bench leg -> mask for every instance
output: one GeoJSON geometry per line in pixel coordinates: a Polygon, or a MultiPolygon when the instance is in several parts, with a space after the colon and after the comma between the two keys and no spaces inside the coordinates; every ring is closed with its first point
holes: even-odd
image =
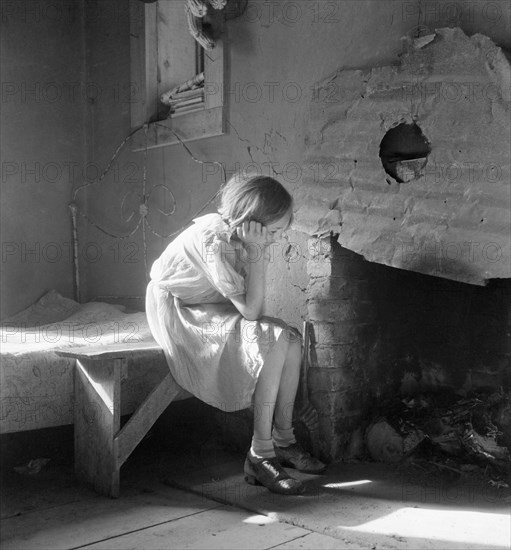
{"type": "Polygon", "coordinates": [[[123,359],[105,360],[78,360],[75,372],[74,439],[75,471],[78,478],[93,486],[98,493],[115,498],[119,496],[119,466],[114,448],[114,439],[120,427],[120,384],[123,359]]]}
{"type": "Polygon", "coordinates": [[[123,464],[163,412],[179,393],[182,391],[172,377],[169,372],[165,377],[151,392],[133,414],[129,420],[120,431],[115,438],[114,447],[119,465],[123,464]]]}

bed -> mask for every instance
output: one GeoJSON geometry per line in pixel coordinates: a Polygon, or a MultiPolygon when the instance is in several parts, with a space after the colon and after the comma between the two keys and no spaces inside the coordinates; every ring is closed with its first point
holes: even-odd
{"type": "MultiPolygon", "coordinates": [[[[57,351],[67,348],[109,346],[120,343],[133,344],[153,341],[144,312],[127,312],[126,307],[102,302],[92,302],[81,304],[74,300],[61,296],[56,290],[52,290],[27,309],[3,322],[0,330],[1,346],[0,391],[0,433],[8,433],[73,424],[73,371],[76,360],[57,355],[57,351]]],[[[131,414],[155,385],[159,383],[168,372],[166,364],[157,356],[141,365],[128,357],[128,375],[122,382],[121,415],[131,414]]]]}
{"type": "Polygon", "coordinates": [[[100,493],[112,497],[119,496],[120,468],[170,402],[192,396],[176,384],[169,371],[164,353],[152,337],[144,312],[127,312],[125,306],[96,302],[81,304],[52,290],[27,309],[5,321],[1,328],[2,352],[0,373],[1,433],[14,432],[74,424],[74,457],[76,475],[100,493]],[[121,428],[121,415],[131,416],[121,428]]]}
{"type": "MultiPolygon", "coordinates": [[[[165,211],[158,208],[159,215],[169,217],[175,212],[175,202],[171,190],[163,183],[147,189],[145,164],[139,196],[141,201],[137,214],[121,220],[131,224],[131,229],[121,236],[106,230],[79,207],[79,194],[92,186],[103,184],[103,179],[124,146],[138,131],[145,130],[147,140],[147,124],[130,133],[116,150],[105,171],[97,181],[85,183],[75,189],[70,204],[73,244],[74,300],[63,296],[56,290],[51,290],[25,310],[3,321],[0,328],[1,347],[0,368],[0,434],[9,433],[74,424],[75,458],[75,473],[99,492],[112,497],[119,496],[119,468],[170,402],[192,396],[177,385],[170,374],[164,353],[152,337],[144,311],[129,309],[124,305],[102,301],[83,303],[78,253],[79,245],[79,225],[86,223],[114,240],[125,240],[140,231],[147,280],[149,268],[147,253],[147,236],[149,232],[163,239],[169,239],[183,228],[171,233],[158,232],[148,219],[150,197],[154,190],[164,191],[173,201],[173,207],[165,211]],[[122,415],[131,415],[121,429],[122,415]]],[[[133,195],[133,189],[128,189],[120,199],[120,213],[129,197],[133,195]]],[[[193,160],[199,162],[180,139],[176,136],[193,160]]],[[[196,217],[213,198],[192,217],[196,217]]],[[[110,296],[115,303],[119,296],[110,296]]],[[[146,147],[144,165],[147,157],[146,147]]]]}

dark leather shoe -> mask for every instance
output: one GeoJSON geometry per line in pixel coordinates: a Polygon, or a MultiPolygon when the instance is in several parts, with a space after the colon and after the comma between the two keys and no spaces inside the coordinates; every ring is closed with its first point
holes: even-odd
{"type": "Polygon", "coordinates": [[[261,485],[266,487],[272,492],[285,495],[295,495],[303,493],[305,489],[304,485],[300,481],[290,477],[280,464],[276,457],[270,458],[258,458],[254,457],[249,453],[246,458],[244,466],[245,481],[252,485],[261,485]]]}
{"type": "Polygon", "coordinates": [[[294,468],[303,473],[316,474],[320,474],[326,469],[326,465],[305,451],[297,442],[287,447],[279,447],[274,445],[276,456],[282,466],[287,467],[294,468]]]}

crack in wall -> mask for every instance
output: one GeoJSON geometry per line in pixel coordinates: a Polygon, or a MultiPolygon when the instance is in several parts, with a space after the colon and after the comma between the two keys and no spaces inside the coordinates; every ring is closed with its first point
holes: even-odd
{"type": "Polygon", "coordinates": [[[399,65],[373,68],[365,72],[360,69],[340,70],[315,85],[316,96],[310,104],[306,140],[306,162],[321,166],[296,192],[302,203],[295,216],[295,226],[309,235],[322,235],[341,228],[332,209],[342,212],[342,229],[339,233],[339,244],[375,262],[431,275],[482,285],[492,278],[511,278],[511,245],[509,235],[510,202],[509,119],[511,91],[504,91],[511,78],[511,67],[503,52],[487,37],[478,34],[468,37],[460,28],[441,28],[426,36],[412,37],[423,34],[422,28],[406,38],[399,65]],[[386,133],[402,124],[420,128],[428,147],[416,147],[403,138],[404,149],[396,143],[386,151],[385,164],[378,154],[386,133]],[[496,259],[465,254],[463,247],[466,242],[491,243],[497,252],[496,259]],[[430,261],[429,241],[442,253],[444,247],[459,251],[458,256],[430,261]],[[336,102],[323,101],[332,86],[338,89],[336,102]],[[481,210],[469,209],[467,193],[476,200],[481,210]],[[334,177],[322,177],[330,165],[338,166],[334,177]],[[417,257],[411,258],[404,244],[414,247],[417,257]]]}

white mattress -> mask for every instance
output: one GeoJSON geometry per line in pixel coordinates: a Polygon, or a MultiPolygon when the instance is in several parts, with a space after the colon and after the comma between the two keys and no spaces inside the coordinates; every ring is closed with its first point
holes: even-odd
{"type": "MultiPolygon", "coordinates": [[[[3,322],[0,331],[1,356],[0,361],[0,433],[6,433],[71,424],[73,420],[73,369],[76,360],[57,357],[55,351],[67,347],[108,345],[113,343],[153,341],[144,312],[126,313],[123,306],[95,302],[81,304],[63,297],[57,291],[50,291],[29,308],[3,322]]],[[[145,361],[143,365],[128,363],[128,378],[122,383],[121,400],[121,414],[130,414],[168,371],[165,361],[157,358],[153,361],[145,361]]]]}

